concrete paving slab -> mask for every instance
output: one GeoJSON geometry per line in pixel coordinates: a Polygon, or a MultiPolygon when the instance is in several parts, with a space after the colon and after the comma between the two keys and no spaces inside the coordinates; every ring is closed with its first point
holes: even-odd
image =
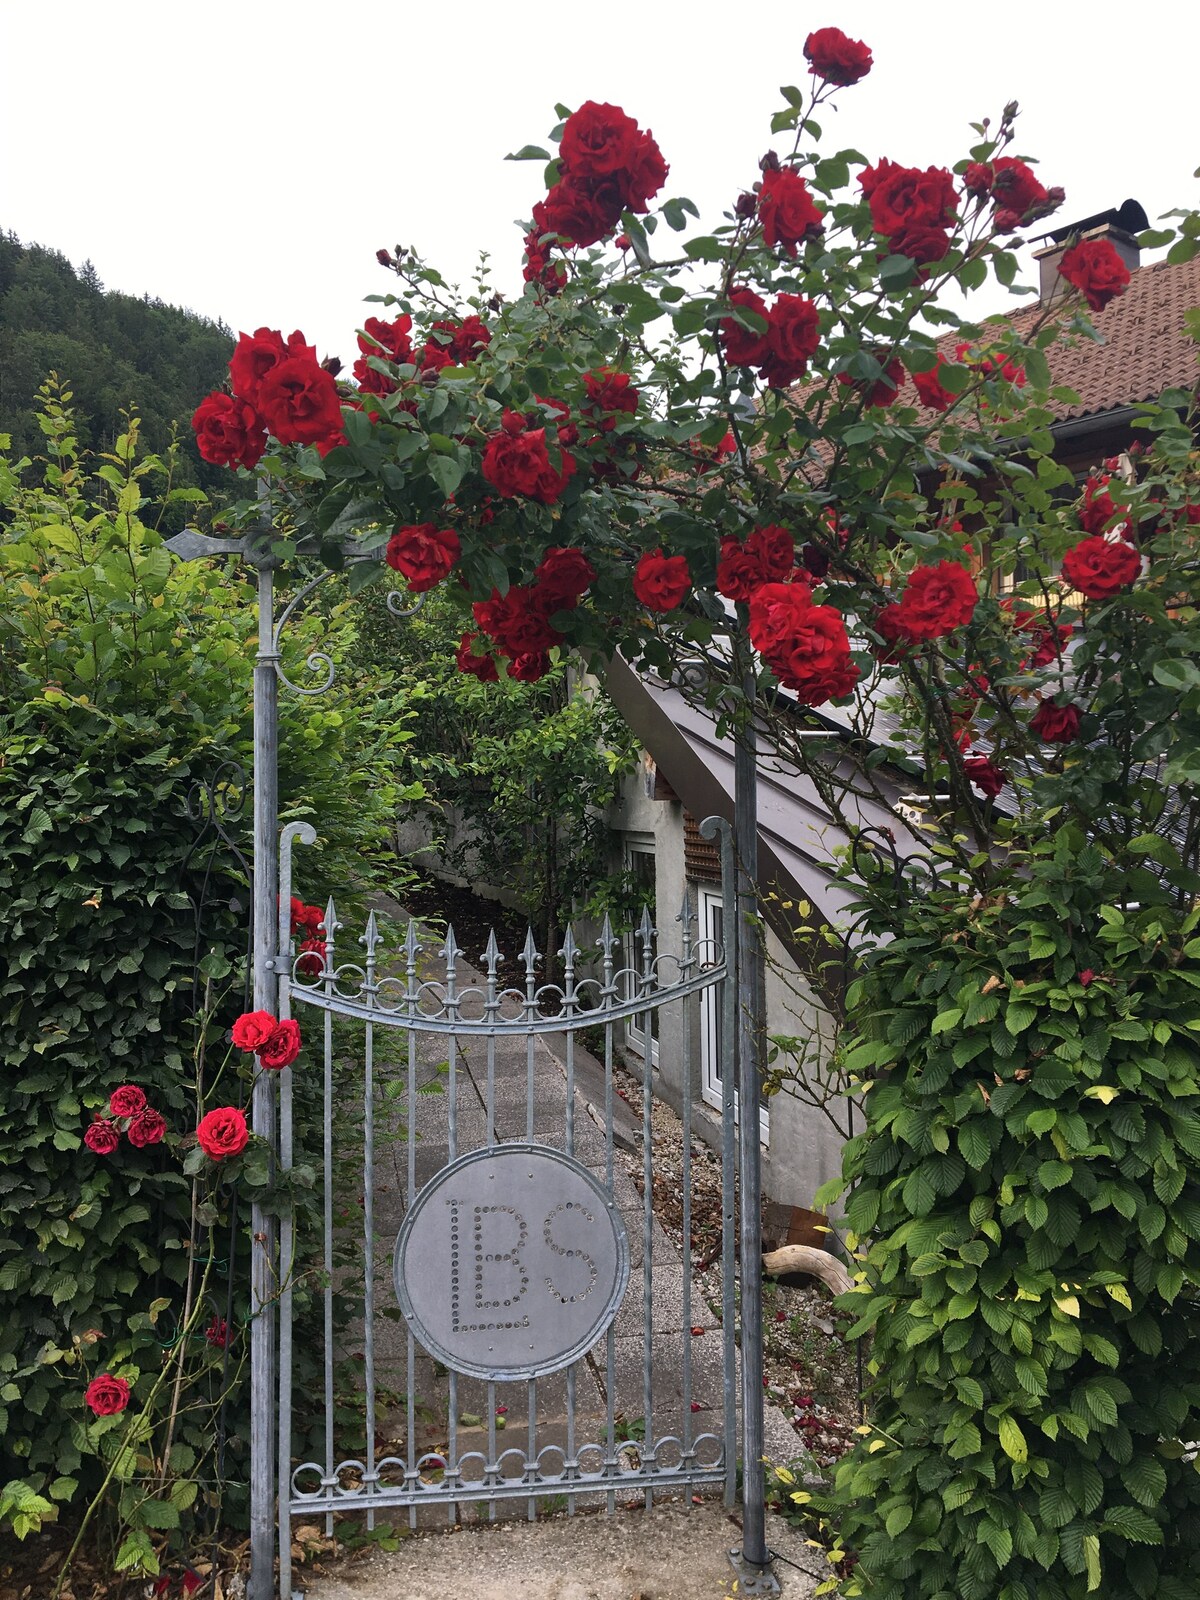
{"type": "MultiPolygon", "coordinates": [[[[373,1553],[360,1560],[342,1563],[329,1576],[309,1581],[304,1591],[309,1600],[445,1600],[445,1596],[470,1596],[472,1600],[722,1600],[737,1593],[728,1551],[741,1545],[739,1522],[716,1501],[700,1505],[660,1504],[649,1514],[640,1509],[621,1510],[613,1517],[592,1514],[539,1520],[535,1525],[508,1520],[447,1533],[423,1532],[406,1539],[395,1554],[373,1553]]],[[[808,1600],[824,1573],[805,1544],[786,1523],[771,1514],[768,1519],[768,1545],[784,1559],[775,1563],[783,1600],[808,1600]]]]}

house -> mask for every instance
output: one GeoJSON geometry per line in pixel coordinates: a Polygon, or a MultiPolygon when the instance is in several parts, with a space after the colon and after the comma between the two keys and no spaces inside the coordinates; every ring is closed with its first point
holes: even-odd
{"type": "MultiPolygon", "coordinates": [[[[1185,314],[1200,304],[1200,256],[1187,263],[1141,265],[1135,233],[1148,226],[1142,207],[1130,202],[1049,234],[1038,253],[1040,296],[1009,319],[1019,332],[1031,327],[1063,286],[1056,269],[1071,236],[1110,239],[1133,274],[1126,292],[1092,318],[1103,342],[1081,339],[1048,352],[1054,383],[1075,390],[1079,401],[1059,404],[1053,430],[1058,458],[1079,477],[1133,443],[1137,403],[1156,399],[1167,389],[1195,390],[1198,346],[1185,329],[1185,314]]],[[[718,860],[696,823],[709,814],[733,816],[733,749],[708,714],[687,701],[678,687],[639,675],[618,658],[607,673],[605,688],[645,748],[643,765],[610,817],[620,861],[653,887],[661,953],[674,954],[680,935],[673,913],[687,898],[702,938],[721,938],[718,860]]],[[[767,1027],[769,1035],[810,1042],[808,1066],[819,1077],[835,1025],[837,972],[827,966],[830,950],[797,928],[844,925],[848,894],[833,876],[833,850],[842,840],[808,780],[773,770],[769,759],[759,759],[759,852],[767,931],[767,1027]]],[[[764,1191],[786,1205],[807,1209],[820,1185],[840,1170],[840,1144],[855,1128],[856,1107],[835,1095],[822,1107],[785,1090],[760,1107],[764,1191]]],[[[717,1027],[703,1014],[694,1095],[712,1114],[696,1116],[698,1132],[715,1141],[723,1063],[717,1027]]],[[[632,1057],[653,1067],[658,1092],[677,1105],[681,1098],[679,1043],[663,1020],[663,1037],[647,1038],[631,1027],[625,1041],[632,1057]]],[[[904,780],[897,771],[888,804],[862,803],[862,825],[891,830],[902,853],[918,843],[905,829],[904,780]]],[[[807,715],[804,726],[814,737],[837,737],[837,708],[807,715]]]]}

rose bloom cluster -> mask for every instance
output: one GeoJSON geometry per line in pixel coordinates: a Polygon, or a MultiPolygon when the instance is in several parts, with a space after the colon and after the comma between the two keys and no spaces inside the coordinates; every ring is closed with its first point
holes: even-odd
{"type": "Polygon", "coordinates": [[[851,658],[849,640],[841,614],[833,606],[814,604],[809,586],[797,579],[790,582],[763,583],[752,594],[749,601],[749,637],[753,646],[785,687],[792,689],[802,703],[814,706],[848,695],[859,678],[859,670],[851,658]]]}
{"type": "Polygon", "coordinates": [[[294,1019],[278,1020],[269,1011],[261,1010],[241,1015],[234,1024],[231,1033],[232,1042],[238,1049],[255,1055],[261,1067],[268,1070],[279,1070],[292,1064],[299,1054],[302,1042],[299,1025],[294,1019]]]}
{"type": "Polygon", "coordinates": [[[305,904],[300,898],[293,896],[290,902],[290,923],[293,934],[300,938],[300,956],[295,968],[299,975],[311,978],[320,975],[324,968],[326,957],[326,946],[322,934],[324,930],[324,913],[319,907],[305,904]]]}
{"type": "Polygon", "coordinates": [[[499,673],[489,648],[508,662],[507,674],[518,681],[538,681],[550,667],[549,650],[564,642],[564,635],[553,624],[554,615],[575,609],[597,573],[581,550],[575,547],[551,547],[538,564],[531,584],[512,584],[503,596],[495,588],[488,600],[474,603],[473,614],[479,632],[463,635],[457,655],[458,668],[485,681],[495,681],[499,673]]]}
{"type": "Polygon", "coordinates": [[[560,267],[550,259],[552,247],[588,247],[614,233],[623,212],[645,213],[670,171],[655,140],[618,106],[588,100],[565,120],[559,148],[556,182],[533,209],[533,224],[525,238],[526,260],[524,275],[527,282],[536,282],[553,292],[564,282],[560,267]]]}
{"type": "Polygon", "coordinates": [[[340,401],[334,375],[317,361],[316,351],[297,330],[285,342],[279,332],[261,327],[252,335],[241,334],[230,363],[231,395],[216,390],[203,400],[191,420],[201,455],[213,464],[254,469],[264,452],[269,433],[282,444],[314,445],[322,455],[344,441],[340,401]]]}
{"type": "Polygon", "coordinates": [[[118,1148],[122,1131],[134,1147],[141,1148],[161,1142],[167,1132],[167,1124],[161,1114],[148,1104],[144,1091],[135,1085],[124,1085],[113,1091],[109,1100],[109,1116],[95,1119],[84,1132],[83,1143],[96,1155],[110,1155],[118,1148]]]}
{"type": "Polygon", "coordinates": [[[882,661],[898,660],[904,650],[947,635],[971,620],[978,602],[976,583],[968,571],[957,561],[943,561],[935,564],[917,566],[910,573],[900,600],[887,605],[875,616],[874,629],[884,642],[884,649],[875,652],[882,661]]]}
{"type": "Polygon", "coordinates": [[[780,292],[769,309],[761,297],[750,288],[743,286],[730,291],[728,298],[731,307],[762,321],[763,328],[749,327],[732,315],[721,320],[720,331],[725,357],[731,365],[756,368],[770,387],[788,387],[803,378],[820,342],[819,314],[815,302],[804,296],[780,292]]]}

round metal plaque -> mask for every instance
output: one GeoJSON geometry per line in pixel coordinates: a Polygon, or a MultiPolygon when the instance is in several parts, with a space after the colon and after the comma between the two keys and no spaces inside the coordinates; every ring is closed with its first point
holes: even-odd
{"type": "Polygon", "coordinates": [[[405,1217],[395,1246],[394,1273],[398,1300],[416,1338],[428,1352],[453,1371],[495,1381],[537,1377],[564,1368],[591,1348],[613,1319],[626,1290],[630,1271],[628,1243],[623,1218],[599,1181],[586,1168],[553,1147],[521,1143],[480,1148],[447,1165],[422,1188],[405,1217]]]}

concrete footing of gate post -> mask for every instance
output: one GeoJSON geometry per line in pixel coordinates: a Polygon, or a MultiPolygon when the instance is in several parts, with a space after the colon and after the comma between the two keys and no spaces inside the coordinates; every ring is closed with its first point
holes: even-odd
{"type": "MultiPolygon", "coordinates": [[[[630,1493],[611,1517],[604,1513],[606,1494],[578,1494],[573,1516],[543,1514],[530,1523],[525,1499],[500,1501],[494,1521],[485,1506],[425,1507],[413,1532],[404,1512],[376,1514],[403,1535],[399,1550],[340,1562],[333,1573],[316,1579],[296,1570],[295,1590],[314,1600],[429,1600],[459,1593],[481,1600],[539,1596],[539,1600],[693,1600],[736,1593],[729,1552],[741,1544],[739,1507],[727,1512],[718,1493],[695,1504],[658,1500],[647,1514],[643,1496],[630,1493]]],[[[694,1286],[685,1330],[684,1262],[656,1218],[650,1220],[653,1317],[651,1364],[654,1393],[678,1403],[681,1340],[689,1340],[697,1432],[720,1432],[723,1382],[720,1321],[694,1286]]],[[[614,1133],[614,1193],[625,1219],[630,1248],[631,1280],[613,1326],[615,1409],[631,1417],[643,1413],[645,1215],[622,1152],[640,1144],[640,1122],[620,1103],[614,1133]]],[[[408,1145],[401,1139],[383,1144],[376,1164],[377,1302],[388,1306],[392,1246],[406,1206],[408,1145]]],[[[380,1407],[379,1432],[400,1444],[407,1436],[407,1331],[401,1321],[378,1322],[374,1355],[377,1380],[395,1398],[380,1407]]],[[[783,1595],[802,1600],[827,1573],[822,1557],[781,1519],[771,1516],[767,1533],[783,1595]]],[[[587,1112],[602,1094],[603,1069],[575,1045],[575,1144],[577,1160],[603,1174],[606,1147],[601,1123],[587,1112]]],[[[417,1449],[434,1451],[446,1437],[448,1375],[418,1349],[414,1424],[417,1449]]],[[[459,1150],[480,1145],[484,1136],[485,1062],[482,1040],[457,1058],[459,1150]]],[[[534,1136],[552,1129],[561,1139],[565,1090],[564,1064],[538,1039],[534,1056],[534,1136]]],[[[502,1064],[495,1077],[496,1127],[500,1139],[524,1138],[527,1126],[525,1041],[520,1040],[520,1060],[502,1064]]],[[[421,1097],[414,1153],[418,1187],[444,1165],[448,1157],[443,1096],[421,1097]]],[[[579,1438],[605,1418],[607,1374],[602,1346],[574,1370],[576,1427],[579,1438]]],[[[458,1378],[459,1450],[487,1449],[487,1388],[481,1381],[458,1378]]],[[[566,1374],[559,1372],[537,1382],[538,1446],[566,1443],[566,1374]]],[[[526,1385],[505,1385],[507,1408],[498,1444],[524,1445],[527,1428],[526,1385]]],[[[780,1463],[798,1454],[795,1433],[780,1411],[766,1408],[766,1457],[780,1463]]],[[[433,1055],[417,1067],[421,1078],[437,1076],[433,1055]]]]}

